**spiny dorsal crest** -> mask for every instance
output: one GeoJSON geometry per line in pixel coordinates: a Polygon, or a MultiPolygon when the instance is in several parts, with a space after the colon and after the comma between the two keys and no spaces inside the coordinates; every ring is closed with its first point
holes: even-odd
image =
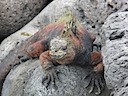
{"type": "Polygon", "coordinates": [[[73,34],[76,34],[76,26],[77,28],[76,23],[76,18],[74,16],[73,12],[68,10],[68,12],[67,10],[64,16],[65,17],[61,17],[65,19],[64,24],[65,22],[64,28],[62,33],[62,37],[68,37],[73,34]]]}

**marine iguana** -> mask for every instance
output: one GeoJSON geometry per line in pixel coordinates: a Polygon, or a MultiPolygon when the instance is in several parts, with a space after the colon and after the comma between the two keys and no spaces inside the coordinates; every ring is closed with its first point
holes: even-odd
{"type": "Polygon", "coordinates": [[[95,39],[95,36],[94,36],[88,32],[87,31],[80,23],[75,17],[73,13],[68,11],[56,22],[48,25],[44,27],[32,36],[25,41],[19,46],[18,46],[14,49],[1,61],[0,66],[0,91],[2,88],[2,86],[5,79],[12,67],[28,60],[32,58],[39,57],[40,62],[43,69],[46,73],[46,77],[42,79],[42,83],[44,83],[44,81],[48,81],[47,82],[46,88],[48,86],[50,82],[53,82],[58,79],[57,74],[57,72],[54,67],[58,64],[64,64],[68,65],[69,64],[81,66],[91,66],[93,70],[90,70],[90,74],[86,77],[83,79],[90,78],[86,87],[91,86],[89,91],[90,93],[94,91],[94,89],[98,89],[97,90],[96,94],[100,94],[103,87],[103,69],[102,56],[100,52],[94,52],[92,51],[93,47],[93,43],[95,39]]]}

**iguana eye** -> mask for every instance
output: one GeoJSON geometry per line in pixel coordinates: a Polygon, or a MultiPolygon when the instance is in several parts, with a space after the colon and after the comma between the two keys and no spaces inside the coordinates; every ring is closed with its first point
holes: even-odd
{"type": "Polygon", "coordinates": [[[66,50],[67,48],[67,46],[63,47],[62,46],[62,50],[66,50]]]}

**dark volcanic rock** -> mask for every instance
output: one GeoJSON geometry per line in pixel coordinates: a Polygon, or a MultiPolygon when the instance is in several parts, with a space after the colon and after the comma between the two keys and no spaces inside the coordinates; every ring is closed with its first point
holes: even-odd
{"type": "Polygon", "coordinates": [[[46,0],[0,0],[0,42],[6,37],[11,34],[18,30],[22,27],[27,23],[41,11],[51,0],[50,1],[46,0]]]}

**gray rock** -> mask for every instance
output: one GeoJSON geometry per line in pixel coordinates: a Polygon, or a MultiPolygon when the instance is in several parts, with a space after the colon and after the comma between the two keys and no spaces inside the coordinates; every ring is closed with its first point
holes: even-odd
{"type": "Polygon", "coordinates": [[[49,2],[50,1],[44,0],[1,0],[0,3],[0,42],[6,37],[11,34],[18,30],[22,27],[27,23],[41,11],[49,2]]]}
{"type": "Polygon", "coordinates": [[[87,29],[88,30],[91,32],[96,33],[98,33],[100,29],[104,23],[107,17],[111,14],[115,12],[126,11],[127,8],[128,10],[128,1],[126,0],[85,0],[87,1],[83,0],[79,0],[77,4],[76,2],[76,6],[75,6],[78,11],[79,11],[78,14],[81,18],[80,19],[87,29]]]}
{"type": "MultiPolygon", "coordinates": [[[[67,66],[61,65],[56,68],[56,71],[57,69],[59,73],[60,72],[58,75],[60,81],[56,81],[56,87],[53,86],[51,82],[48,88],[46,88],[42,82],[42,78],[44,78],[45,74],[40,65],[38,64],[40,64],[39,60],[33,60],[29,61],[25,62],[27,63],[23,63],[14,69],[13,68],[7,77],[7,78],[5,81],[2,93],[2,96],[96,96],[95,94],[91,93],[91,94],[88,93],[88,89],[84,87],[87,82],[86,79],[84,81],[82,78],[87,75],[87,74],[89,70],[87,67],[85,68],[80,67],[76,66],[67,66]]],[[[100,94],[102,95],[96,95],[98,96],[108,96],[108,92],[109,93],[107,89],[105,89],[104,93],[100,94]]]]}
{"type": "Polygon", "coordinates": [[[105,77],[108,87],[113,90],[113,92],[114,96],[127,96],[128,92],[128,87],[127,89],[128,83],[128,49],[128,16],[128,12],[118,12],[120,13],[115,13],[109,16],[106,21],[104,25],[103,24],[101,31],[102,29],[101,33],[102,39],[104,46],[102,49],[103,57],[105,58],[103,58],[105,66],[105,77]]]}
{"type": "Polygon", "coordinates": [[[122,12],[128,11],[128,0],[107,0],[107,3],[108,7],[112,8],[113,11],[122,12]]]}
{"type": "Polygon", "coordinates": [[[80,18],[80,20],[85,27],[88,31],[93,33],[96,34],[96,41],[93,43],[98,44],[100,45],[101,43],[101,38],[100,38],[101,36],[99,34],[102,26],[106,20],[109,15],[116,12],[122,12],[127,10],[128,8],[128,0],[85,0],[87,1],[83,0],[78,0],[75,7],[76,11],[78,11],[78,14],[77,14],[80,18]]]}
{"type": "MultiPolygon", "coordinates": [[[[0,50],[1,53],[0,56],[1,60],[9,53],[11,49],[14,49],[17,45],[17,41],[19,42],[18,46],[22,41],[22,40],[26,40],[29,36],[24,36],[18,35],[24,32],[26,32],[31,34],[31,32],[35,33],[36,31],[40,29],[40,27],[44,26],[49,23],[54,22],[62,15],[65,10],[64,9],[68,7],[73,11],[80,21],[86,28],[89,31],[96,34],[98,38],[95,43],[101,43],[102,40],[103,49],[102,47],[102,52],[105,65],[105,77],[108,85],[110,89],[115,90],[111,92],[116,96],[127,96],[127,86],[128,82],[126,78],[127,76],[126,71],[127,73],[127,54],[126,49],[128,46],[127,42],[128,43],[126,39],[128,39],[126,33],[128,33],[125,29],[126,28],[127,30],[127,21],[126,17],[127,17],[126,13],[116,13],[116,14],[120,15],[116,17],[114,14],[108,18],[109,15],[115,12],[117,12],[126,11],[128,7],[127,4],[127,0],[107,0],[106,2],[102,0],[59,0],[55,0],[50,4],[43,10],[29,23],[15,34],[11,35],[10,37],[3,41],[0,47],[4,49],[5,48],[5,50],[4,51],[0,50]],[[110,24],[112,28],[108,28],[110,24]],[[8,47],[4,47],[3,45],[9,46],[8,47]],[[113,23],[117,21],[115,20],[119,21],[117,23],[113,23]],[[121,58],[120,59],[121,56],[125,56],[121,58]],[[123,30],[118,30],[118,29],[122,29],[123,30]],[[2,54],[5,54],[4,57],[2,54]],[[106,20],[107,18],[107,22],[105,22],[106,20]],[[111,17],[110,21],[109,19],[111,17]],[[121,31],[124,30],[124,32],[121,31]],[[57,6],[60,5],[62,6],[57,6]],[[114,19],[117,18],[119,19],[114,19]]],[[[11,71],[11,72],[6,79],[5,84],[4,82],[3,96],[7,96],[7,94],[12,94],[12,96],[14,96],[13,92],[17,95],[16,91],[20,94],[25,94],[22,96],[27,96],[31,95],[38,96],[43,96],[42,93],[46,94],[50,92],[54,92],[51,94],[57,94],[56,92],[47,90],[46,91],[42,90],[41,91],[39,90],[44,88],[41,84],[41,79],[43,76],[43,74],[40,68],[40,67],[33,63],[34,62],[36,63],[37,61],[32,61],[33,65],[26,65],[27,63],[25,63],[22,67],[22,65],[19,66],[15,69],[11,71]],[[20,74],[20,73],[25,75],[22,75],[26,78],[20,79],[18,82],[18,78],[22,78],[20,74]],[[37,67],[34,71],[33,67],[34,68],[33,66],[37,67]],[[26,69],[22,69],[22,68],[24,65],[26,69]],[[14,77],[10,74],[15,74],[15,76],[14,77]],[[39,78],[39,80],[35,80],[35,78],[39,78]],[[28,69],[33,70],[28,72],[28,69]],[[37,73],[39,75],[36,77],[37,73]],[[14,78],[12,79],[10,81],[10,78],[14,78]],[[38,83],[33,83],[35,81],[38,83]],[[25,84],[22,83],[25,81],[25,84]],[[32,71],[32,75],[30,75],[31,73],[32,71]],[[34,84],[34,87],[30,87],[33,86],[34,84]],[[14,86],[14,89],[12,89],[13,87],[14,86]],[[36,71],[39,70],[41,71],[36,71]],[[20,71],[19,73],[17,72],[20,71]],[[30,78],[32,79],[27,79],[30,78]]],[[[78,80],[78,87],[80,83],[78,79],[79,76],[75,75],[76,76],[73,75],[75,79],[72,79],[72,76],[68,75],[67,74],[67,78],[69,78],[70,83],[76,80],[78,80]]],[[[74,87],[70,87],[67,85],[71,90],[68,90],[72,93],[72,88],[77,89],[74,88],[78,88],[74,83],[74,87]]],[[[82,69],[80,69],[76,70],[71,68],[72,71],[77,74],[77,72],[82,69]]],[[[64,67],[64,70],[68,69],[69,70],[71,66],[70,67],[62,66],[60,69],[64,67]]],[[[66,94],[68,91],[63,90],[66,94]]],[[[62,77],[60,74],[60,78],[63,78],[63,74],[62,77]]],[[[78,91],[75,92],[79,92],[80,87],[79,87],[78,91]]],[[[71,96],[68,93],[67,96],[71,96]]],[[[30,60],[28,63],[31,63],[30,60]]],[[[79,96],[81,95],[77,95],[75,96],[79,96]]],[[[56,95],[51,95],[54,96],[56,95]]]]}

